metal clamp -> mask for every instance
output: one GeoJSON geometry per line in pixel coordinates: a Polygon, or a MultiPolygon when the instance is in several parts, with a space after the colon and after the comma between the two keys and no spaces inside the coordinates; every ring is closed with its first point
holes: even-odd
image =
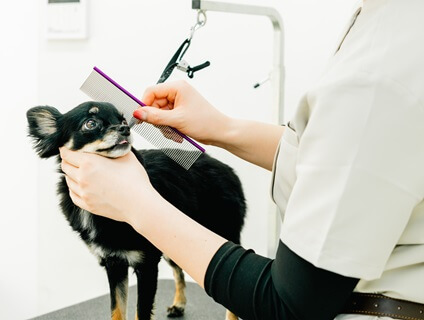
{"type": "Polygon", "coordinates": [[[190,36],[182,43],[168,63],[161,75],[157,83],[162,83],[166,81],[172,73],[175,68],[181,71],[186,72],[189,78],[193,78],[195,72],[199,71],[209,66],[211,62],[207,61],[202,64],[192,67],[186,61],[182,59],[188,49],[190,45],[195,32],[206,24],[207,19],[206,14],[204,10],[198,10],[197,15],[197,19],[196,23],[190,30],[190,36]]]}
{"type": "Polygon", "coordinates": [[[206,24],[207,20],[206,12],[203,10],[198,10],[197,13],[197,19],[196,23],[190,30],[190,34],[188,38],[190,41],[193,37],[195,32],[206,24]]]}
{"type": "MultiPolygon", "coordinates": [[[[247,14],[259,16],[266,16],[271,20],[274,32],[274,47],[273,68],[271,76],[273,90],[273,103],[275,106],[274,112],[278,115],[278,124],[284,124],[284,78],[285,74],[284,67],[284,29],[283,20],[278,10],[272,7],[248,5],[247,4],[226,2],[209,0],[192,0],[192,9],[213,12],[222,12],[242,14],[247,14]]],[[[279,214],[272,212],[269,216],[268,256],[271,257],[275,256],[280,233],[279,229],[281,223],[279,214]]]]}

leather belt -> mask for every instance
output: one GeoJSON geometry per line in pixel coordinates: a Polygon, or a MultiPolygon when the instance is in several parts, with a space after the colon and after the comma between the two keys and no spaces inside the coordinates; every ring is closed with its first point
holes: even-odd
{"type": "Polygon", "coordinates": [[[413,320],[424,320],[424,304],[421,304],[409,301],[391,298],[380,294],[358,293],[354,292],[340,314],[358,314],[389,317],[396,319],[413,320]]]}

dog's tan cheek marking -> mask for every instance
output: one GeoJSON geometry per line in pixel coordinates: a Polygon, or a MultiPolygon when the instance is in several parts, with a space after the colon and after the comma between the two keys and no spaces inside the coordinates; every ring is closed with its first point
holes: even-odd
{"type": "Polygon", "coordinates": [[[128,153],[131,149],[131,145],[128,145],[128,148],[124,149],[99,152],[97,151],[100,149],[107,149],[115,145],[118,137],[116,131],[108,134],[102,139],[97,140],[91,143],[87,144],[82,148],[80,150],[84,152],[91,153],[95,153],[106,157],[115,158],[123,156],[128,153]]]}
{"type": "MultiPolygon", "coordinates": [[[[81,151],[89,153],[95,153],[98,149],[102,149],[103,148],[102,143],[105,143],[101,140],[97,140],[93,142],[88,144],[84,145],[84,147],[80,149],[81,151]]],[[[108,147],[107,145],[106,147],[108,147]]]]}
{"type": "Polygon", "coordinates": [[[85,145],[81,150],[85,152],[92,153],[97,153],[97,150],[102,149],[106,149],[111,147],[115,145],[117,137],[117,133],[109,133],[102,138],[104,139],[100,139],[85,145]]]}
{"type": "Polygon", "coordinates": [[[97,152],[97,154],[102,155],[106,157],[113,158],[118,158],[123,156],[127,154],[131,151],[131,146],[129,146],[125,149],[118,150],[114,150],[109,152],[97,152]]]}

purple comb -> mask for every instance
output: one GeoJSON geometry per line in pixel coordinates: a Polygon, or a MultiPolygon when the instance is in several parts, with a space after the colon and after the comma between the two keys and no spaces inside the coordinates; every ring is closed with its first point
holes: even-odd
{"type": "Polygon", "coordinates": [[[186,169],[189,169],[191,166],[205,150],[192,139],[175,129],[168,126],[153,125],[146,122],[141,122],[133,117],[133,112],[141,106],[145,106],[145,104],[117,83],[98,68],[94,67],[92,72],[83,84],[80,89],[94,100],[98,101],[109,102],[122,112],[124,116],[129,122],[130,127],[153,145],[162,151],[168,156],[186,169]]]}

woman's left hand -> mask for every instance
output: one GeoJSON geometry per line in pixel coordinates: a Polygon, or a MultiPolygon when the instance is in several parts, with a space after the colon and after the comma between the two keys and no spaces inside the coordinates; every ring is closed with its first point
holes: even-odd
{"type": "Polygon", "coordinates": [[[132,152],[120,158],[111,159],[94,154],[84,153],[70,150],[65,147],[61,147],[60,152],[62,159],[61,167],[66,176],[65,176],[70,192],[70,196],[75,205],[92,213],[116,220],[131,223],[134,217],[137,212],[137,208],[133,208],[134,203],[139,203],[144,200],[149,201],[156,194],[143,167],[132,152]]]}

